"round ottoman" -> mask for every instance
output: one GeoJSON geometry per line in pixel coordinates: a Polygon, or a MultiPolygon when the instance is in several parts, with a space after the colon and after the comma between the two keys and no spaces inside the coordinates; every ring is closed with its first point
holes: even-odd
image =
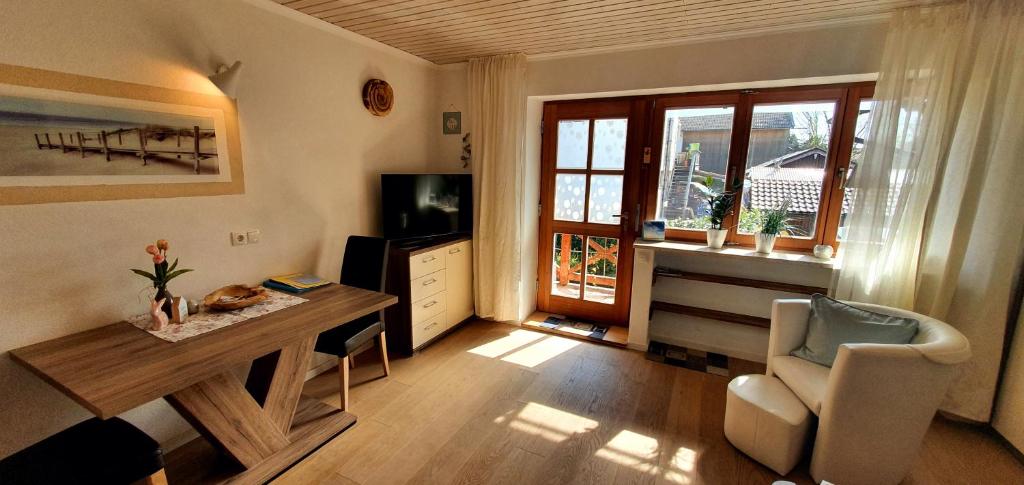
{"type": "Polygon", "coordinates": [[[746,375],[737,377],[728,384],[724,430],[727,439],[738,449],[781,475],[786,475],[799,462],[810,427],[811,413],[780,379],[763,375],[746,375]]]}

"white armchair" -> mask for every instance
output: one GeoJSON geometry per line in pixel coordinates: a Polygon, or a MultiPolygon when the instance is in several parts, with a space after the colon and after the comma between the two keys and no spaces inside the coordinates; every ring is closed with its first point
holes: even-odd
{"type": "Polygon", "coordinates": [[[968,341],[962,334],[947,324],[923,315],[903,310],[867,304],[851,303],[855,307],[874,312],[917,319],[920,323],[918,333],[909,345],[868,344],[843,344],[831,368],[788,355],[800,346],[805,342],[811,301],[801,300],[774,300],[767,361],[767,374],[783,381],[819,419],[810,469],[812,478],[846,485],[869,484],[896,484],[904,478],[912,466],[926,431],[953,378],[956,365],[967,360],[971,354],[968,341]]]}

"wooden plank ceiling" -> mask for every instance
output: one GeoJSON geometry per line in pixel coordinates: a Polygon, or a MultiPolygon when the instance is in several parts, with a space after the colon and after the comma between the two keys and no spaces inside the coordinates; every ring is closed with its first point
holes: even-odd
{"type": "Polygon", "coordinates": [[[597,48],[623,47],[712,35],[733,34],[777,28],[788,28],[795,25],[884,14],[897,8],[934,2],[930,0],[380,0],[275,0],[286,6],[439,64],[456,63],[474,57],[516,52],[532,55],[557,53],[597,48]]]}

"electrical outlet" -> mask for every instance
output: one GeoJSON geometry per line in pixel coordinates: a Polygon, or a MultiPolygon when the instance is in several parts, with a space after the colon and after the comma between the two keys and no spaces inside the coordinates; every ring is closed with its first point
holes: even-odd
{"type": "Polygon", "coordinates": [[[233,246],[247,245],[248,240],[247,233],[241,232],[231,232],[231,242],[233,246]]]}
{"type": "Polygon", "coordinates": [[[255,244],[260,242],[261,232],[257,229],[246,232],[247,243],[251,244],[255,244]]]}

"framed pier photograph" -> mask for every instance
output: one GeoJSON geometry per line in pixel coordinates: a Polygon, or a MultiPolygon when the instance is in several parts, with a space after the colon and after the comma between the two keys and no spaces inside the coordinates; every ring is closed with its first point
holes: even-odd
{"type": "Polygon", "coordinates": [[[0,205],[99,200],[234,194],[244,191],[236,109],[230,98],[0,64],[0,205]]]}

